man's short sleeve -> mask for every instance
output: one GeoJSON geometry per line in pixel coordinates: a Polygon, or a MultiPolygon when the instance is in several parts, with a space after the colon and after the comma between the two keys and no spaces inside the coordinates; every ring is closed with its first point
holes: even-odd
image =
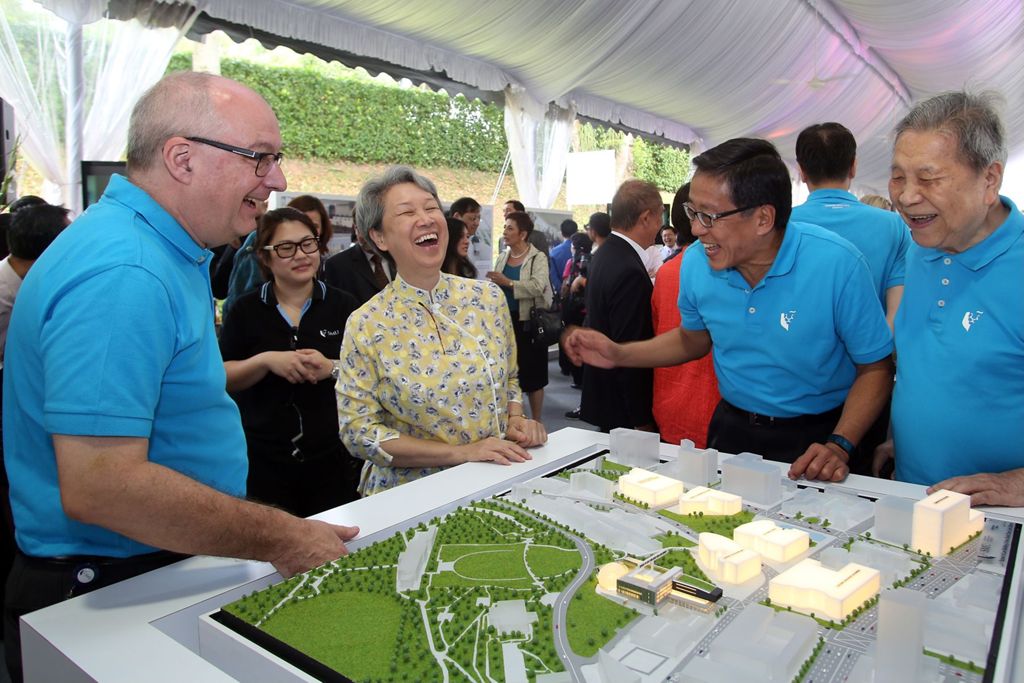
{"type": "Polygon", "coordinates": [[[699,331],[708,329],[698,309],[695,293],[697,289],[697,282],[702,274],[699,269],[707,269],[707,265],[699,258],[695,258],[692,248],[687,250],[680,269],[680,281],[678,305],[681,317],[681,326],[688,330],[699,331]]]}
{"type": "Polygon", "coordinates": [[[164,286],[144,268],[119,265],[77,284],[61,296],[43,324],[40,336],[45,387],[44,424],[49,433],[71,435],[149,437],[161,390],[162,379],[176,348],[175,315],[164,286]]]}
{"type": "Polygon", "coordinates": [[[906,265],[906,256],[910,241],[909,230],[900,220],[899,225],[895,235],[896,245],[892,266],[883,287],[886,289],[904,284],[906,265]]]}
{"type": "Polygon", "coordinates": [[[878,301],[867,265],[862,256],[858,256],[842,288],[836,307],[836,322],[839,334],[853,362],[860,365],[876,362],[891,354],[893,347],[892,334],[878,301]]]}

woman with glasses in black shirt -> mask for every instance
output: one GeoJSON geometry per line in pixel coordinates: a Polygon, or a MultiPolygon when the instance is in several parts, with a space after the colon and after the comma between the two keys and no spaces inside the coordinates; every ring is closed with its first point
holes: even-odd
{"type": "Polygon", "coordinates": [[[259,222],[254,248],[260,269],[268,281],[239,299],[223,327],[220,340],[228,390],[238,405],[247,442],[249,460],[248,497],[281,507],[299,516],[308,516],[353,500],[361,462],[351,457],[339,440],[335,393],[336,367],[346,319],[359,306],[349,294],[327,286],[317,278],[321,259],[317,228],[306,214],[292,207],[269,211],[259,222]]]}

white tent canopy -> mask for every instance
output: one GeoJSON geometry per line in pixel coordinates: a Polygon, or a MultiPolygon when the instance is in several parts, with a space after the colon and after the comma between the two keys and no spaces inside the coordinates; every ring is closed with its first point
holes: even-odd
{"type": "Polygon", "coordinates": [[[835,120],[849,127],[859,139],[859,190],[885,192],[890,156],[889,131],[913,101],[953,88],[996,89],[1007,99],[1005,115],[1012,157],[1024,149],[1024,8],[1020,0],[940,0],[887,2],[879,0],[440,0],[414,3],[379,0],[209,0],[194,31],[223,27],[237,37],[248,35],[302,49],[477,95],[499,97],[507,85],[522,89],[538,102],[551,102],[584,116],[690,145],[698,151],[740,135],[772,139],[786,159],[792,161],[796,134],[809,123],[835,120]]]}

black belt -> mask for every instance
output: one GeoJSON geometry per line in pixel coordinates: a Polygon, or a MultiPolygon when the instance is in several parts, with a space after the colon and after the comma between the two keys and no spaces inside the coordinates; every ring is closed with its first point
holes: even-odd
{"type": "Polygon", "coordinates": [[[761,427],[785,427],[824,423],[830,421],[837,421],[842,411],[843,405],[841,404],[835,408],[819,414],[808,414],[791,417],[777,417],[746,411],[733,405],[724,399],[720,400],[720,405],[730,412],[746,419],[749,425],[761,427]]]}
{"type": "Polygon", "coordinates": [[[161,551],[123,558],[87,555],[52,557],[45,558],[26,555],[18,549],[14,563],[16,568],[19,564],[25,572],[50,576],[68,587],[64,599],[69,598],[137,576],[187,558],[189,556],[167,551],[161,551]]]}
{"type": "Polygon", "coordinates": [[[57,571],[65,571],[70,568],[85,566],[103,567],[160,566],[185,559],[190,556],[166,551],[161,551],[122,558],[107,556],[82,555],[53,557],[39,557],[27,555],[19,550],[19,554],[26,567],[33,569],[57,571]]]}

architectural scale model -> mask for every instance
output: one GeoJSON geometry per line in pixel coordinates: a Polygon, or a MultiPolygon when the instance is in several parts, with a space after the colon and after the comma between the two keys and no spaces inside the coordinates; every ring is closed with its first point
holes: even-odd
{"type": "Polygon", "coordinates": [[[989,650],[1007,575],[1005,563],[986,550],[991,535],[1016,527],[1004,522],[986,521],[958,494],[942,490],[918,502],[868,501],[846,493],[805,491],[782,479],[778,466],[746,453],[725,460],[722,479],[678,474],[687,469],[671,462],[658,465],[657,444],[621,430],[617,451],[557,475],[516,484],[508,494],[465,504],[319,568],[230,603],[213,619],[262,645],[316,679],[350,681],[534,681],[538,683],[622,681],[921,681],[953,679],[980,683],[995,654],[989,650]],[[752,507],[744,492],[757,497],[752,507]]]}

